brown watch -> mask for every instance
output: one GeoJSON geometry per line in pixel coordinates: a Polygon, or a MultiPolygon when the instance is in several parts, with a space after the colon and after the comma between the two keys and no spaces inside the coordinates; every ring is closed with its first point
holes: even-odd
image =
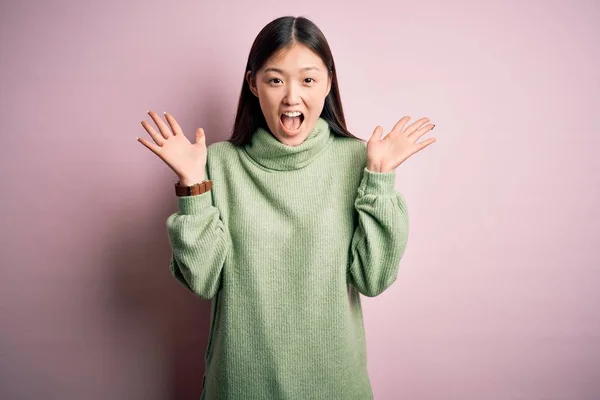
{"type": "Polygon", "coordinates": [[[175,191],[177,196],[187,196],[198,195],[206,192],[210,190],[213,185],[211,180],[204,180],[203,182],[195,184],[191,186],[184,186],[180,185],[180,181],[175,183],[175,191]]]}

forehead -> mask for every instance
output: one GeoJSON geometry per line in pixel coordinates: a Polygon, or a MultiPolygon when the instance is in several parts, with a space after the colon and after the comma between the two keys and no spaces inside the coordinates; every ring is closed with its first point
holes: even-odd
{"type": "Polygon", "coordinates": [[[320,57],[315,52],[302,45],[296,44],[291,47],[282,49],[272,55],[262,67],[263,72],[270,72],[268,71],[293,73],[307,71],[325,71],[326,69],[324,64],[320,57]]]}

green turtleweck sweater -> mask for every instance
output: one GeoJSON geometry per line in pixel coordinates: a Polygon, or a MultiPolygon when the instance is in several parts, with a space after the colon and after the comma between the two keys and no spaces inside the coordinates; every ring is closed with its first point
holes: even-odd
{"type": "Polygon", "coordinates": [[[366,145],[357,139],[335,136],[324,119],[319,119],[308,138],[298,147],[286,146],[264,129],[257,129],[249,145],[239,148],[227,141],[210,144],[205,174],[215,186],[204,194],[177,198],[179,210],[167,218],[167,228],[172,251],[170,267],[174,277],[199,297],[212,300],[211,326],[205,360],[206,366],[201,399],[216,400],[365,400],[373,398],[367,367],[365,334],[359,293],[370,297],[379,295],[395,281],[408,238],[407,208],[404,199],[395,189],[395,172],[377,173],[366,169],[366,145]]]}

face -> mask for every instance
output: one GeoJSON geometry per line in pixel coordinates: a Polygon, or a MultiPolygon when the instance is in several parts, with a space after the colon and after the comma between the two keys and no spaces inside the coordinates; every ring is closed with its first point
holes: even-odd
{"type": "Polygon", "coordinates": [[[320,57],[308,48],[295,43],[291,48],[281,50],[270,58],[257,73],[254,78],[248,70],[246,77],[252,92],[258,97],[261,108],[270,131],[279,141],[289,146],[296,146],[302,143],[309,135],[322,111],[326,97],[329,93],[331,86],[331,80],[326,67],[320,57]],[[286,116],[288,112],[297,112],[301,113],[297,118],[294,114],[286,116]]]}

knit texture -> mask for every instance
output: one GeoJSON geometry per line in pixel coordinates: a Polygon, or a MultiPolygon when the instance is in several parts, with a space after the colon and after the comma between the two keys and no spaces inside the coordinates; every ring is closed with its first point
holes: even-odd
{"type": "Polygon", "coordinates": [[[297,147],[284,145],[265,129],[257,129],[250,144],[240,148],[229,142],[218,142],[209,146],[205,176],[213,181],[213,188],[204,194],[177,198],[179,210],[168,217],[166,224],[172,251],[170,266],[173,276],[188,289],[203,299],[211,299],[211,324],[205,360],[206,365],[201,399],[226,400],[365,400],[373,398],[367,367],[366,339],[359,293],[371,297],[379,295],[395,281],[408,238],[407,204],[395,188],[395,172],[377,173],[366,169],[366,144],[356,139],[334,135],[325,120],[319,119],[307,139],[297,147]]]}

